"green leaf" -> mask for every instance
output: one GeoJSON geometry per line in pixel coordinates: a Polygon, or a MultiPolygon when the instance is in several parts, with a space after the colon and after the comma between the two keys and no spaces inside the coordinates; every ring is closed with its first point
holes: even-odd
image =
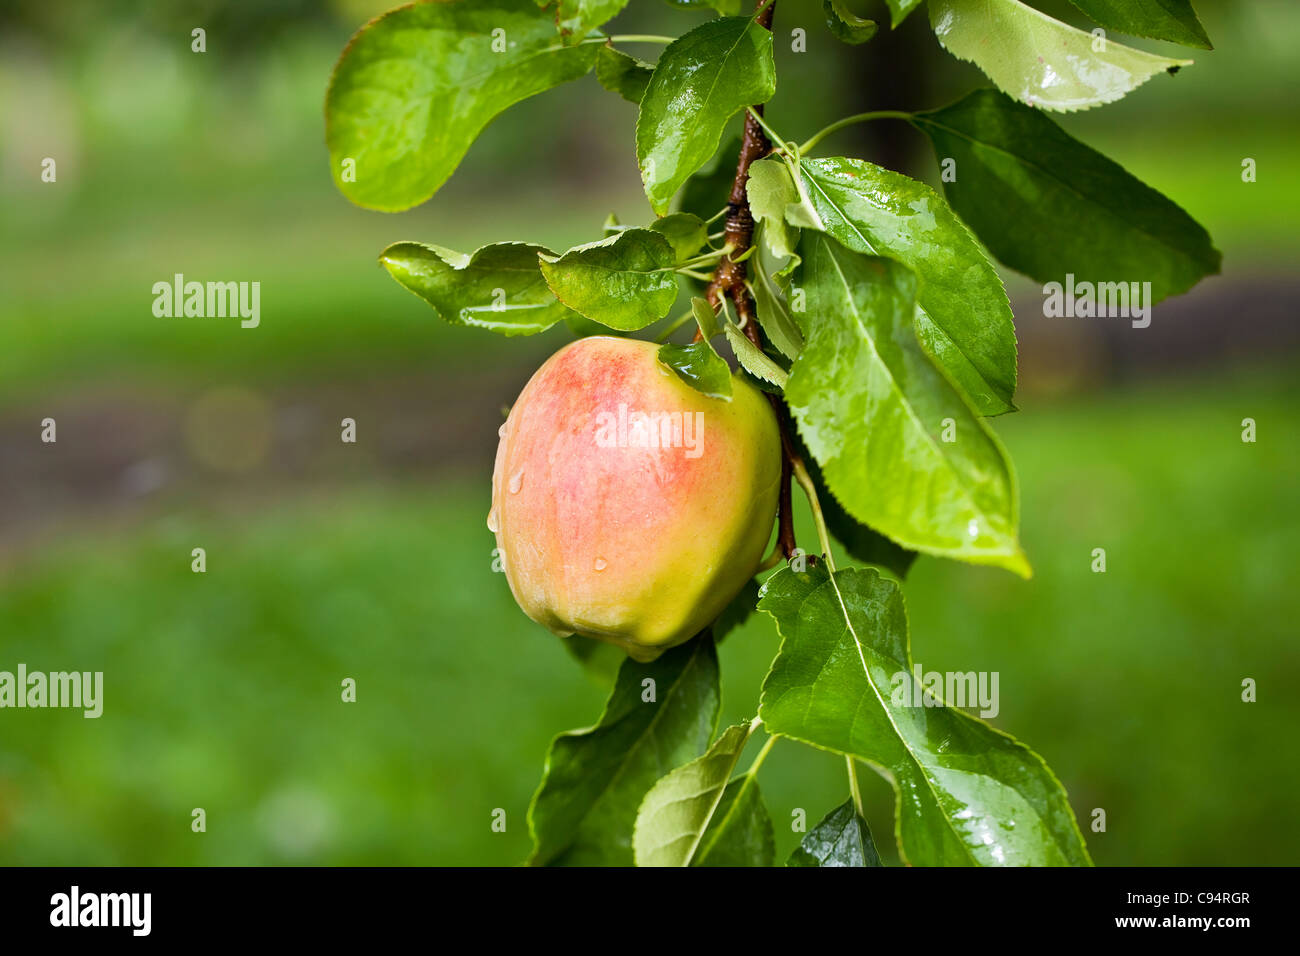
{"type": "Polygon", "coordinates": [[[847,512],[827,486],[815,456],[806,453],[802,456],[818,494],[818,498],[825,522],[830,533],[851,557],[860,562],[886,569],[901,580],[905,578],[917,556],[916,552],[902,547],[883,535],[860,522],[847,512]]]}
{"type": "Polygon", "coordinates": [[[590,319],[615,329],[630,331],[642,328],[665,316],[676,299],[678,288],[673,267],[675,259],[671,244],[665,237],[649,229],[631,228],[601,240],[571,249],[560,256],[540,254],[541,271],[550,289],[561,302],[590,319]]]}
{"type": "Polygon", "coordinates": [[[852,797],[846,802],[830,812],[814,829],[807,834],[792,854],[786,866],[794,867],[883,867],[867,822],[856,812],[852,797]]]}
{"type": "Polygon", "coordinates": [[[711,163],[705,168],[691,175],[679,194],[678,211],[693,213],[706,222],[726,207],[735,176],[741,144],[741,136],[734,136],[724,141],[716,152],[711,163]]]}
{"type": "Polygon", "coordinates": [[[1070,0],[1073,4],[1101,26],[1122,33],[1177,43],[1209,50],[1213,47],[1189,0],[1070,0]]]}
{"type": "Polygon", "coordinates": [[[653,66],[608,45],[600,46],[595,63],[595,74],[601,86],[635,104],[639,104],[653,73],[653,66]]]}
{"type": "Polygon", "coordinates": [[[747,106],[766,102],[776,92],[772,34],[748,17],[731,17],[706,22],[677,39],[663,51],[641,103],[636,136],[637,154],[647,197],[658,214],[666,213],[673,195],[714,153],[729,118],[747,106]]]}
{"type": "Polygon", "coordinates": [[[823,8],[827,24],[832,33],[841,41],[851,45],[856,45],[869,41],[877,33],[877,26],[874,21],[858,17],[844,5],[843,0],[823,0],[823,8]]]}
{"type": "Polygon", "coordinates": [[[1004,92],[1030,105],[1050,110],[1067,111],[1086,109],[1120,99],[1154,75],[1190,64],[1191,60],[1177,60],[1141,51],[1106,40],[1103,49],[1094,49],[1094,39],[1089,33],[1073,28],[1015,0],[930,0],[931,25],[941,44],[956,57],[973,62],[1004,92]]]}
{"type": "Polygon", "coordinates": [[[758,783],[753,773],[748,773],[728,783],[691,864],[698,867],[768,867],[774,864],[775,851],[772,822],[762,799],[758,783]]]}
{"type": "Polygon", "coordinates": [[[785,370],[778,365],[747,337],[743,330],[730,321],[723,325],[726,337],[738,361],[744,369],[757,378],[770,383],[782,389],[786,387],[788,376],[785,370]]]}
{"type": "Polygon", "coordinates": [[[368,23],[350,40],[333,72],[326,100],[326,135],[332,173],[339,190],[354,204],[390,212],[408,208],[429,199],[450,176],[481,131],[496,115],[519,101],[585,74],[592,68],[598,49],[592,44],[564,48],[557,40],[554,24],[529,0],[449,0],[402,6],[368,23]],[[507,42],[503,52],[494,52],[493,45],[503,35],[507,42]]]}
{"type": "Polygon", "coordinates": [[[741,0],[667,0],[669,5],[681,8],[692,9],[711,9],[715,11],[721,16],[733,16],[740,12],[742,5],[741,0]]]}
{"type": "Polygon", "coordinates": [[[559,30],[565,44],[573,44],[581,42],[594,29],[609,21],[627,5],[628,0],[535,0],[538,6],[543,9],[554,5],[555,28],[559,30]]]}
{"type": "MultiPolygon", "coordinates": [[[[757,319],[768,340],[779,351],[789,359],[797,358],[803,347],[803,336],[791,316],[784,295],[770,273],[760,263],[752,284],[757,319]]],[[[767,229],[764,224],[759,231],[767,229]]]]}
{"type": "Polygon", "coordinates": [[[787,220],[787,208],[800,202],[801,198],[787,168],[782,160],[774,157],[755,161],[750,166],[746,189],[751,211],[756,222],[762,225],[761,238],[773,255],[781,259],[787,259],[795,255],[800,231],[787,220]]]}
{"type": "Polygon", "coordinates": [[[543,247],[525,243],[498,243],[484,246],[468,256],[438,246],[403,241],[386,247],[379,260],[398,283],[429,303],[442,318],[450,324],[488,329],[508,336],[534,334],[574,315],[549,290],[538,266],[538,254],[549,254],[543,247]]]}
{"type": "Polygon", "coordinates": [[[914,115],[913,122],[933,140],[937,154],[956,159],[956,181],[944,185],[951,204],[999,260],[1041,282],[1064,281],[1068,272],[1090,282],[1150,281],[1154,302],[1185,291],[1205,276],[1219,272],[1221,257],[1205,230],[1178,206],[1125,171],[1122,167],[1066,134],[1047,116],[990,90],[976,92],[944,109],[914,115]]]}
{"type": "Polygon", "coordinates": [[[558,735],[552,743],[541,782],[527,814],[534,845],[530,865],[633,865],[632,839],[637,810],[650,787],[665,774],[705,751],[716,724],[720,695],[716,653],[711,638],[704,636],[668,651],[649,664],[626,659],[597,726],[558,735]],[[646,701],[646,680],[654,680],[654,701],[646,701]]]}
{"type": "Polygon", "coordinates": [[[722,327],[720,319],[706,300],[701,297],[693,297],[691,301],[693,316],[701,333],[705,340],[711,339],[722,332],[722,327]]]}
{"type": "Polygon", "coordinates": [[[755,726],[751,722],[727,728],[704,755],[674,770],[654,784],[646,794],[637,815],[633,841],[636,866],[682,867],[690,865],[720,802],[728,782],[755,726]]]}
{"type": "Polygon", "coordinates": [[[902,596],[897,586],[870,569],[843,569],[831,576],[823,564],[801,573],[782,568],[765,583],[759,608],[774,617],[783,643],[763,686],[760,713],[768,730],[878,766],[895,787],[898,844],[904,860],[914,865],[1090,865],[1087,851],[1062,786],[1039,756],[1019,742],[960,710],[927,699],[914,677],[902,596]]]}
{"type": "Polygon", "coordinates": [[[852,250],[897,259],[918,274],[919,286],[916,332],[923,346],[983,414],[994,415],[1013,410],[1017,353],[1013,315],[1001,280],[980,244],[941,196],[927,185],[859,159],[829,158],[804,160],[801,166],[809,199],[827,233],[852,250]]]}
{"type": "Polygon", "coordinates": [[[891,29],[895,28],[914,10],[922,4],[923,0],[885,0],[891,12],[891,29]]]}
{"type": "Polygon", "coordinates": [[[648,227],[667,238],[674,251],[675,261],[683,261],[698,252],[707,242],[707,229],[703,221],[694,214],[678,212],[658,219],[648,227]]]}
{"type": "Polygon", "coordinates": [[[709,397],[730,401],[732,393],[731,378],[731,369],[707,341],[699,341],[687,345],[663,344],[658,351],[658,360],[673,371],[681,380],[709,397]]]}
{"type": "Polygon", "coordinates": [[[998,565],[1027,577],[1031,573],[1017,540],[1017,490],[1007,456],[986,425],[934,365],[916,341],[914,326],[916,276],[897,261],[854,253],[822,233],[805,232],[801,247],[807,311],[801,320],[806,346],[792,367],[785,394],[803,438],[820,465],[829,487],[852,516],[910,549],[977,563],[998,565]]]}

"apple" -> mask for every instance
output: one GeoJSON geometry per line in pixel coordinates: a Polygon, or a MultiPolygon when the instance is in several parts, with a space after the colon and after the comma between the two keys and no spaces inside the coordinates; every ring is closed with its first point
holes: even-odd
{"type": "Polygon", "coordinates": [[[565,346],[546,361],[527,383],[500,430],[488,526],[495,534],[510,588],[523,612],[558,635],[574,634],[618,645],[637,661],[648,661],[706,628],[755,573],[771,536],[781,473],[781,443],[775,414],[761,392],[733,373],[731,400],[710,397],[691,387],[657,359],[656,344],[627,338],[592,335],[565,346]]]}

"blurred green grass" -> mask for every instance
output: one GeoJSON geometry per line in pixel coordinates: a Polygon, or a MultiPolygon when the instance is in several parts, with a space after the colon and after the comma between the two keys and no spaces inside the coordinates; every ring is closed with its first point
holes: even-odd
{"type": "MultiPolygon", "coordinates": [[[[553,733],[595,722],[604,696],[552,638],[521,615],[491,565],[487,475],[479,480],[365,487],[265,509],[191,502],[161,508],[132,533],[85,533],[51,545],[10,568],[0,600],[6,665],[105,672],[105,716],[87,721],[76,712],[9,711],[0,750],[0,863],[293,863],[512,864],[527,854],[525,809],[553,733]],[[188,554],[196,545],[207,548],[208,572],[191,573],[188,554]],[[208,832],[190,833],[190,811],[206,809],[208,832]],[[339,699],[344,677],[357,680],[357,703],[339,699]],[[490,831],[493,809],[506,809],[507,832],[490,831]]],[[[1039,750],[1062,778],[1085,828],[1095,806],[1107,810],[1107,832],[1087,834],[1096,861],[1110,864],[1287,863],[1300,854],[1300,839],[1288,822],[1300,776],[1288,755],[1299,715],[1300,660],[1290,635],[1300,604],[1288,582],[1300,517],[1295,501],[1297,386],[1291,377],[1249,371],[1174,387],[1143,387],[1007,418],[999,424],[1022,475],[1024,540],[1038,572],[1028,583],[994,571],[922,558],[906,585],[915,659],[927,669],[999,671],[1002,712],[994,722],[1039,750]],[[1258,704],[1239,700],[1244,676],[1260,681],[1258,704]],[[1240,442],[1241,417],[1259,422],[1258,444],[1240,442]],[[1090,571],[1094,547],[1107,548],[1107,573],[1090,571]]],[[[843,765],[833,757],[784,741],[767,761],[761,778],[784,854],[796,841],[789,824],[796,806],[814,820],[844,798],[843,765]]],[[[750,717],[777,639],[766,619],[754,619],[723,643],[724,724],[750,717]]],[[[888,845],[891,803],[885,781],[863,773],[876,835],[888,845]]]]}
{"type": "MultiPolygon", "coordinates": [[[[430,483],[301,481],[290,493],[255,472],[216,497],[184,490],[122,518],[59,515],[58,530],[0,557],[0,666],[105,671],[107,716],[95,722],[72,712],[6,711],[0,726],[0,863],[516,863],[528,851],[524,814],[552,733],[596,720],[603,696],[553,640],[523,617],[490,567],[486,477],[430,483]],[[207,547],[209,573],[191,574],[188,553],[207,547]],[[208,833],[189,832],[192,808],[208,811],[208,833]],[[340,702],[342,678],[358,680],[358,703],[340,702]],[[507,810],[507,832],[490,832],[495,807],[507,810]]],[[[57,39],[0,58],[0,244],[0,412],[90,401],[103,382],[165,395],[232,383],[375,390],[391,377],[527,363],[559,344],[562,333],[514,342],[444,325],[385,275],[375,257],[388,242],[409,237],[463,248],[510,237],[562,247],[594,238],[611,208],[626,222],[646,221],[630,140],[636,109],[585,80],[529,101],[489,128],[437,200],[399,217],[350,209],[330,184],[319,119],[326,75],[361,13],[282,34],[236,63],[224,57],[232,38],[213,31],[208,59],[178,55],[169,37],[86,8],[57,39]],[[191,278],[262,281],[262,327],[243,331],[234,320],[155,319],[149,288],[179,270],[191,278]],[[40,185],[30,173],[48,151],[60,155],[59,185],[40,185]]],[[[1236,369],[1037,405],[996,421],[1022,476],[1024,541],[1038,573],[1033,580],[922,558],[906,585],[915,657],[927,669],[1000,671],[1002,709],[995,723],[1038,749],[1066,783],[1098,863],[1293,863],[1300,845],[1290,812],[1299,779],[1289,755],[1297,723],[1294,570],[1297,397],[1293,370],[1285,365],[1236,369]],[[1260,680],[1259,703],[1240,703],[1241,678],[1260,680]],[[1239,421],[1257,418],[1261,441],[1242,445],[1239,421]],[[1108,811],[1107,833],[1086,831],[1094,806],[1108,811]],[[1107,548],[1108,573],[1091,573],[1092,548],[1107,548]]],[[[1174,78],[1159,77],[1120,103],[1060,121],[1188,209],[1214,234],[1230,276],[1272,275],[1294,267],[1300,181],[1281,173],[1300,142],[1287,110],[1298,16],[1293,5],[1272,0],[1246,6],[1198,2],[1219,48],[1174,78]],[[1259,160],[1259,183],[1240,183],[1240,160],[1259,160]]],[[[880,50],[818,47],[820,3],[782,3],[783,25],[806,24],[817,55],[779,53],[782,84],[768,116],[795,139],[874,96],[854,58],[880,50]]],[[[788,824],[797,806],[814,821],[846,796],[840,759],[782,742],[762,771],[782,857],[796,840],[788,824]]],[[[757,619],[722,645],[725,723],[751,716],[777,637],[757,619]]],[[[984,81],[921,37],[933,63],[933,107],[984,81]]],[[[888,857],[891,802],[884,780],[863,773],[872,824],[888,857]]],[[[679,32],[687,22],[659,3],[634,8],[628,32],[679,32]]],[[[848,131],[827,148],[853,154],[862,146],[848,131]]]]}

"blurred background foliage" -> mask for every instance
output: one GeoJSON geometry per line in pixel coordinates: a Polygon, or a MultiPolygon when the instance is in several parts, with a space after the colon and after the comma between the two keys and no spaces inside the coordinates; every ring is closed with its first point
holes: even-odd
{"type": "MultiPolygon", "coordinates": [[[[648,220],[632,150],[635,109],[587,78],[522,104],[487,129],[449,185],[427,205],[397,216],[352,209],[332,188],[323,144],[322,101],[330,68],[351,32],[385,6],[364,0],[188,3],[10,0],[0,12],[0,666],[104,671],[105,717],[92,721],[68,711],[0,711],[0,864],[307,863],[512,864],[527,854],[525,809],[553,733],[595,722],[604,691],[518,611],[490,561],[489,476],[501,411],[563,332],[517,341],[444,326],[375,263],[384,244],[409,237],[466,250],[489,240],[525,238],[559,248],[594,238],[611,209],[626,223],[648,220]],[[154,318],[151,285],[179,272],[191,278],[262,282],[262,326],[246,331],[235,320],[154,318]],[[341,418],[358,420],[358,445],[338,442],[341,418]],[[58,444],[39,442],[39,421],[57,418],[58,444]],[[190,573],[191,548],[207,548],[208,573],[190,573]],[[358,703],[340,703],[342,678],[357,679],[358,703]],[[207,810],[208,833],[190,832],[192,808],[207,810]],[[192,28],[207,30],[207,53],[190,52],[192,28]],[[45,156],[57,159],[57,183],[39,181],[45,156]],[[507,811],[506,833],[489,829],[496,807],[507,811]]],[[[996,422],[1020,470],[1024,543],[1038,574],[1027,583],[998,572],[922,558],[906,584],[915,658],[927,669],[1000,671],[1001,726],[1041,752],[1065,783],[1096,860],[1104,864],[1289,863],[1300,851],[1293,810],[1300,654],[1294,645],[1297,509],[1297,146],[1293,99],[1300,7],[1287,0],[1196,3],[1216,48],[1173,77],[1158,77],[1120,103],[1059,122],[1189,209],[1212,232],[1225,257],[1224,275],[1155,309],[1152,327],[1042,317],[1039,290],[1009,274],[1021,345],[1021,412],[996,422]],[[1259,681],[1259,703],[1239,701],[1244,677],[1259,681]],[[1240,442],[1242,418],[1258,421],[1259,442],[1240,442]],[[1258,183],[1241,182],[1242,158],[1258,160],[1258,183]],[[1089,571],[1094,547],[1107,548],[1107,573],[1089,571]],[[1106,809],[1106,833],[1089,831],[1093,808],[1106,809]]],[[[861,48],[834,43],[813,0],[781,0],[776,18],[779,89],[767,115],[791,139],[852,111],[940,106],[984,80],[940,50],[920,14],[861,48]],[[804,28],[809,53],[792,53],[788,36],[804,28]]],[[[783,742],[761,777],[783,854],[797,841],[788,824],[796,807],[815,820],[846,796],[840,759],[783,742]]],[[[776,638],[767,620],[753,620],[722,645],[725,722],[751,717],[776,638]]],[[[823,149],[874,159],[934,182],[937,166],[912,130],[882,123],[840,132],[823,149]]],[[[704,17],[654,0],[634,0],[610,32],[680,34],[704,17]]],[[[889,845],[892,805],[885,781],[864,774],[876,836],[889,845]]],[[[1046,11],[1089,27],[1068,4],[1042,2],[1046,11]]],[[[880,0],[858,0],[857,12],[888,18],[880,0]]]]}

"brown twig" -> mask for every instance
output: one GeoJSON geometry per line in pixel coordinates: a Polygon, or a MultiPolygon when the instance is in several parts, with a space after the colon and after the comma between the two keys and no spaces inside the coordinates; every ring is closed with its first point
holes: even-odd
{"type": "MultiPolygon", "coordinates": [[[[721,308],[723,295],[734,303],[741,327],[753,344],[762,349],[763,343],[752,298],[747,285],[747,262],[734,259],[751,247],[755,225],[746,190],[750,166],[771,151],[772,144],[753,115],[747,111],[737,169],[729,197],[724,229],[724,243],[733,251],[721,259],[706,290],[706,300],[716,309],[721,308]]],[[[785,558],[790,558],[796,548],[793,520],[791,485],[792,467],[796,454],[789,436],[789,415],[782,399],[769,393],[767,397],[772,405],[780,427],[783,455],[777,518],[778,523],[777,544],[785,558]]],[[[776,0],[762,7],[764,0],[760,0],[760,11],[755,21],[770,31],[776,0]]],[[[752,107],[755,112],[762,114],[762,104],[752,107]]]]}
{"type": "MultiPolygon", "coordinates": [[[[736,262],[733,257],[741,255],[751,245],[754,229],[754,222],[747,196],[746,187],[751,164],[771,151],[772,145],[754,116],[747,111],[738,163],[729,198],[724,230],[724,244],[731,247],[732,253],[722,258],[706,291],[706,298],[716,309],[721,305],[720,297],[727,294],[736,305],[738,315],[751,340],[758,344],[757,331],[753,318],[752,301],[745,285],[747,271],[746,262],[736,262]]],[[[770,31],[775,4],[773,0],[758,14],[757,23],[770,31]]],[[[752,107],[760,115],[763,111],[762,104],[752,107]]]]}

